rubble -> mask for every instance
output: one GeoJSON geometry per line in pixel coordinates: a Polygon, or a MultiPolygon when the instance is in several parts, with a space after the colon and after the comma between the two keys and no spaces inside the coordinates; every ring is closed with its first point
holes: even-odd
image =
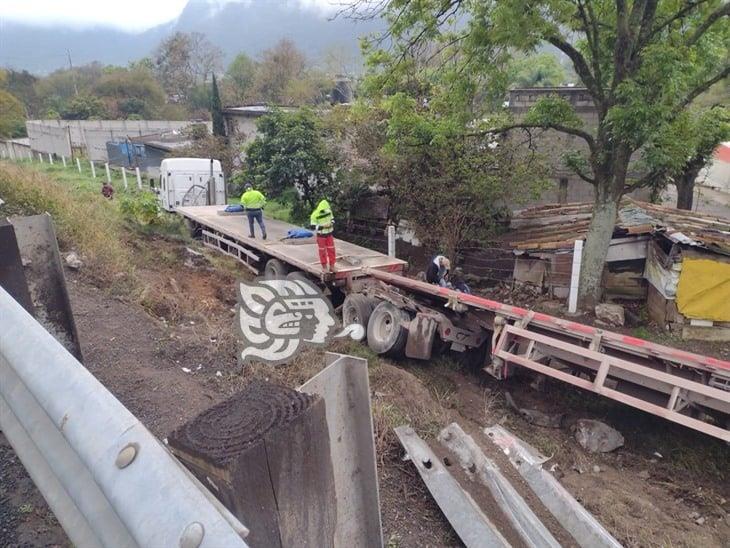
{"type": "Polygon", "coordinates": [[[625,312],[623,306],[614,304],[602,303],[595,306],[595,314],[597,319],[615,326],[623,326],[625,323],[625,312]]]}
{"type": "Polygon", "coordinates": [[[563,413],[552,415],[544,413],[538,410],[522,408],[518,406],[509,392],[505,392],[505,398],[509,406],[519,413],[522,417],[530,423],[539,426],[551,428],[560,428],[564,417],[563,413]]]}
{"type": "Polygon", "coordinates": [[[65,257],[65,262],[68,267],[73,270],[79,270],[83,265],[83,263],[76,252],[69,252],[65,257]]]}
{"type": "Polygon", "coordinates": [[[624,445],[624,438],[621,433],[606,424],[596,420],[586,419],[579,419],[576,424],[575,437],[577,442],[587,451],[591,453],[605,453],[610,452],[624,445]]]}

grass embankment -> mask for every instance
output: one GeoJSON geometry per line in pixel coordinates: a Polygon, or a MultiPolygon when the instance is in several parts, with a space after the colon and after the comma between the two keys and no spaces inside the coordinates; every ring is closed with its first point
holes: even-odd
{"type": "Polygon", "coordinates": [[[115,193],[113,200],[105,199],[100,192],[105,175],[103,166],[97,169],[95,179],[87,162],[82,164],[81,172],[71,163],[65,168],[59,161],[54,164],[25,162],[19,163],[4,161],[0,163],[0,196],[6,202],[1,212],[3,216],[16,214],[29,215],[49,212],[53,218],[61,248],[65,250],[74,249],[80,253],[85,263],[91,267],[87,271],[97,277],[109,279],[132,275],[134,270],[133,251],[129,244],[130,239],[155,231],[180,236],[182,224],[178,218],[160,213],[155,196],[146,191],[138,191],[134,176],[128,174],[129,189],[125,191],[121,174],[113,172],[111,178],[115,193]]]}
{"type": "Polygon", "coordinates": [[[49,212],[53,217],[61,247],[67,249],[73,248],[78,250],[90,264],[108,274],[128,271],[130,262],[129,252],[124,244],[124,231],[123,220],[117,203],[104,199],[99,190],[102,183],[95,183],[74,171],[50,165],[35,166],[0,161],[0,196],[6,202],[2,210],[2,216],[16,214],[29,215],[49,212]]]}

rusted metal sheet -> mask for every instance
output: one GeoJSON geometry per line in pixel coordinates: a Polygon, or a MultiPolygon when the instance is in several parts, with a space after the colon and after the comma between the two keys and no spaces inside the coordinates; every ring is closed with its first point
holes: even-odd
{"type": "Polygon", "coordinates": [[[446,517],[467,548],[482,548],[509,547],[508,542],[470,496],[447,470],[438,457],[420,437],[409,426],[401,426],[394,429],[396,434],[435,500],[446,517]]]}
{"type": "Polygon", "coordinates": [[[49,213],[32,216],[16,216],[9,218],[16,235],[18,247],[25,269],[25,274],[34,308],[35,317],[64,347],[80,361],[82,361],[82,354],[75,323],[69,299],[53,222],[49,213]]]}

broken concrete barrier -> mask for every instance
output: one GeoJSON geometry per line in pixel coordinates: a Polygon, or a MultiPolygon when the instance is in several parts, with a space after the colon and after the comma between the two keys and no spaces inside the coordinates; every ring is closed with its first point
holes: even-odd
{"type": "Polygon", "coordinates": [[[624,438],[621,433],[606,424],[596,420],[585,419],[581,419],[576,422],[575,437],[577,442],[587,451],[593,453],[605,453],[610,452],[624,445],[624,438]]]}

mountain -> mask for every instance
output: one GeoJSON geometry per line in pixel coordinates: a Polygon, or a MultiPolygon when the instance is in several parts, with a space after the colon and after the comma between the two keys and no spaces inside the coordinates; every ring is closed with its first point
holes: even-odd
{"type": "Polygon", "coordinates": [[[75,66],[97,61],[107,64],[125,65],[130,61],[150,54],[163,38],[176,31],[201,32],[224,51],[226,62],[242,51],[254,56],[284,38],[289,38],[311,58],[317,58],[325,49],[333,47],[354,55],[359,51],[358,37],[381,28],[379,21],[360,22],[339,18],[330,21],[327,15],[315,9],[304,7],[296,1],[251,0],[245,3],[231,2],[215,8],[205,0],[190,0],[175,21],[137,33],[102,27],[75,29],[58,26],[38,26],[9,22],[0,22],[0,65],[42,74],[68,64],[67,49],[71,52],[72,60],[75,66]]]}

